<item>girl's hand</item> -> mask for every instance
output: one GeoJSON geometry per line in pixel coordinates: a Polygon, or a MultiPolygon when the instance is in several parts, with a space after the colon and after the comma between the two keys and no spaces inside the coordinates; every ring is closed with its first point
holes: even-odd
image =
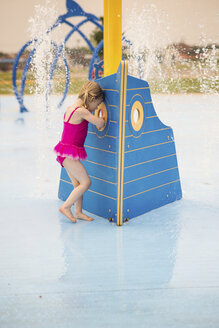
{"type": "Polygon", "coordinates": [[[98,129],[102,129],[105,125],[105,120],[101,117],[102,118],[98,118],[98,122],[97,122],[96,126],[98,129]]]}

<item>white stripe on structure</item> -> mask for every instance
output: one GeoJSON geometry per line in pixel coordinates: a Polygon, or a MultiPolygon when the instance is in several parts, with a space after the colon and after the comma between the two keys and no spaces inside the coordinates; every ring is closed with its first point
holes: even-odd
{"type": "Polygon", "coordinates": [[[166,185],[178,182],[181,180],[179,180],[179,179],[172,181],[161,185],[147,190],[143,191],[133,195],[129,196],[123,199],[125,200],[132,197],[136,196],[143,193],[148,192],[152,190],[157,189],[166,185]]]}

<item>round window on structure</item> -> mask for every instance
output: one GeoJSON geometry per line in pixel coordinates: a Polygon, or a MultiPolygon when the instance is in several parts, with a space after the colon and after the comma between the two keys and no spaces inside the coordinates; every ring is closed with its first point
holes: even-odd
{"type": "Polygon", "coordinates": [[[139,110],[136,108],[134,111],[134,121],[136,125],[139,119],[139,110]]]}
{"type": "Polygon", "coordinates": [[[105,122],[105,126],[102,128],[97,130],[102,131],[105,129],[107,122],[107,110],[105,105],[103,101],[97,108],[94,113],[95,116],[101,118],[103,118],[105,122]]]}
{"type": "Polygon", "coordinates": [[[132,126],[135,131],[139,131],[141,128],[143,124],[144,118],[144,111],[142,105],[140,101],[135,101],[133,105],[132,104],[131,115],[131,120],[132,126]]]}

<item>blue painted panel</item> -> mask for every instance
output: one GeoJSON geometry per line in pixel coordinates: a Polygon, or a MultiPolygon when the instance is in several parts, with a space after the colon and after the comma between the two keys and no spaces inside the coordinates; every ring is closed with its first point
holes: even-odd
{"type": "Polygon", "coordinates": [[[96,135],[97,134],[91,133],[89,134],[89,138],[87,138],[86,145],[89,146],[93,147],[94,143],[95,145],[95,147],[98,148],[106,150],[111,150],[109,151],[115,152],[117,151],[116,146],[116,139],[114,138],[105,136],[104,138],[101,138],[96,135]]]}
{"type": "MultiPolygon", "coordinates": [[[[110,121],[109,124],[108,128],[105,132],[104,130],[104,134],[102,135],[99,134],[100,131],[97,130],[95,126],[93,126],[93,128],[88,131],[95,133],[98,138],[101,139],[104,137],[110,136],[115,137],[112,139],[115,139],[116,138],[118,133],[117,131],[118,127],[110,121]]],[[[116,120],[115,122],[117,122],[116,120]]],[[[86,141],[87,143],[87,140],[86,141]]]]}
{"type": "MultiPolygon", "coordinates": [[[[90,148],[90,146],[85,146],[85,147],[88,157],[89,160],[94,161],[100,164],[107,165],[111,166],[116,167],[116,154],[109,152],[103,151],[99,149],[90,148]]],[[[91,146],[94,147],[95,147],[95,145],[91,146]]]]}
{"type": "Polygon", "coordinates": [[[137,194],[158,186],[163,185],[172,181],[178,180],[179,179],[178,168],[176,168],[166,171],[160,172],[156,174],[148,176],[139,180],[124,184],[124,198],[137,194]]]}
{"type": "Polygon", "coordinates": [[[172,129],[168,128],[167,130],[154,131],[150,133],[150,135],[147,133],[142,134],[140,137],[136,137],[130,136],[132,137],[126,137],[125,146],[125,151],[129,151],[134,149],[143,147],[148,147],[162,143],[167,142],[173,141],[173,138],[172,129]]]}
{"type": "Polygon", "coordinates": [[[92,182],[91,189],[97,192],[106,196],[107,196],[117,199],[117,185],[115,184],[110,183],[102,180],[97,179],[92,177],[92,174],[90,174],[91,182],[92,182]]]}
{"type": "Polygon", "coordinates": [[[130,167],[124,169],[124,182],[126,182],[130,181],[134,179],[137,179],[143,176],[152,174],[175,167],[177,167],[177,162],[176,155],[172,155],[174,156],[167,157],[165,158],[152,161],[139,165],[138,164],[134,166],[130,167]]]}
{"type": "MultiPolygon", "coordinates": [[[[135,88],[140,88],[149,87],[149,85],[147,81],[138,79],[139,78],[134,77],[130,75],[128,75],[127,82],[127,90],[135,88]]],[[[136,91],[135,93],[137,93],[136,91]]]]}
{"type": "Polygon", "coordinates": [[[89,174],[94,176],[98,178],[108,180],[115,183],[117,182],[117,171],[118,170],[107,167],[89,162],[89,160],[88,160],[84,162],[84,165],[86,169],[89,174]]]}
{"type": "MultiPolygon", "coordinates": [[[[131,101],[133,97],[133,96],[138,95],[139,95],[143,98],[145,102],[150,102],[151,100],[150,92],[149,89],[144,88],[144,89],[133,88],[133,90],[129,89],[131,90],[127,91],[126,102],[127,105],[130,105],[131,101]]],[[[131,106],[126,106],[129,107],[131,106]]]]}
{"type": "MultiPolygon", "coordinates": [[[[59,187],[58,196],[61,200],[65,201],[68,197],[70,193],[71,193],[73,189],[73,185],[67,182],[60,180],[59,187]]],[[[62,167],[62,171],[64,170],[62,167]]]]}
{"type": "Polygon", "coordinates": [[[127,218],[132,218],[143,214],[153,209],[160,207],[176,200],[179,200],[182,196],[180,182],[176,182],[147,192],[124,200],[123,206],[124,212],[124,218],[129,217],[127,218]]]}
{"type": "Polygon", "coordinates": [[[96,193],[89,190],[84,194],[83,201],[84,206],[83,208],[88,211],[104,218],[108,218],[111,217],[115,218],[116,210],[116,202],[113,200],[109,198],[100,195],[96,193]]]}
{"type": "Polygon", "coordinates": [[[151,103],[146,103],[148,102],[145,103],[146,107],[146,116],[149,117],[157,115],[153,105],[151,101],[151,103]]]}
{"type": "Polygon", "coordinates": [[[141,163],[166,156],[173,154],[175,154],[175,148],[174,143],[170,143],[166,144],[162,144],[158,146],[150,148],[141,149],[130,152],[126,152],[125,155],[125,167],[128,166],[133,165],[137,163],[141,163]]]}

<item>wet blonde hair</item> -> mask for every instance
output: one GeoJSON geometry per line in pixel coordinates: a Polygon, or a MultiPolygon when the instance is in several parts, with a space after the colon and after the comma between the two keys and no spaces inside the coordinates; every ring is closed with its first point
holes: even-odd
{"type": "Polygon", "coordinates": [[[83,86],[81,89],[79,94],[78,97],[79,98],[83,101],[83,106],[86,108],[88,108],[89,104],[93,100],[101,99],[104,100],[104,95],[103,91],[97,82],[91,81],[87,81],[83,86]]]}

